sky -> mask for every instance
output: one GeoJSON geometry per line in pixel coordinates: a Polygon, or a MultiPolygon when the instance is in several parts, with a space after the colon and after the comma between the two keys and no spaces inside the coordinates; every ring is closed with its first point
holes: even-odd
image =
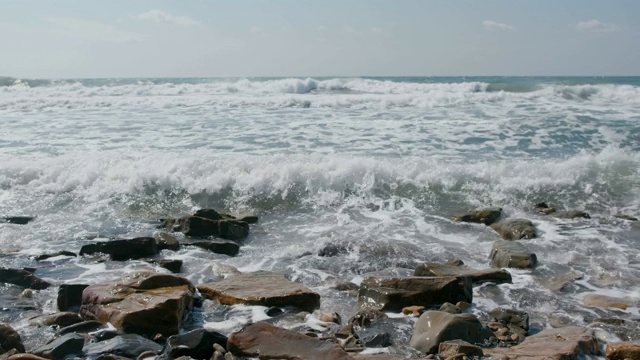
{"type": "Polygon", "coordinates": [[[27,78],[183,77],[320,76],[482,76],[504,75],[521,76],[640,75],[640,1],[636,0],[357,0],[224,0],[119,0],[99,1],[77,0],[0,0],[0,76],[27,78]]]}

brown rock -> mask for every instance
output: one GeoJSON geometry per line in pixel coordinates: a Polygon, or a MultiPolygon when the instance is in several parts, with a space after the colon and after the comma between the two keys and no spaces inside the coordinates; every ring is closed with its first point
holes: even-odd
{"type": "Polygon", "coordinates": [[[612,297],[604,295],[596,294],[587,294],[583,299],[583,304],[588,307],[592,307],[615,308],[625,310],[629,307],[635,306],[636,302],[631,300],[627,299],[612,297]]]}
{"type": "Polygon", "coordinates": [[[466,277],[470,277],[473,283],[493,282],[494,283],[512,283],[512,277],[510,273],[503,269],[494,268],[481,270],[470,268],[463,264],[458,266],[445,264],[431,263],[425,263],[420,265],[415,269],[414,276],[445,276],[466,277]]]}
{"type": "Polygon", "coordinates": [[[534,224],[530,220],[524,219],[508,219],[492,224],[490,227],[497,232],[500,236],[506,240],[532,239],[536,237],[536,233],[534,224]]]}
{"type": "Polygon", "coordinates": [[[157,246],[158,250],[163,250],[165,249],[175,251],[179,250],[180,246],[179,242],[176,237],[172,235],[165,232],[160,232],[154,236],[157,246]]]}
{"type": "Polygon", "coordinates": [[[640,341],[629,341],[625,342],[617,342],[607,343],[606,354],[607,359],[613,360],[617,360],[634,359],[632,360],[640,359],[640,341]]]}
{"type": "Polygon", "coordinates": [[[531,269],[535,267],[537,263],[537,256],[533,253],[529,252],[523,245],[518,242],[515,242],[503,240],[498,240],[493,243],[492,251],[490,255],[491,261],[491,265],[497,267],[506,267],[526,269],[531,269]]]}
{"type": "Polygon", "coordinates": [[[265,271],[256,272],[236,275],[216,283],[199,285],[198,289],[205,298],[218,301],[222,304],[229,305],[237,304],[260,305],[269,307],[274,306],[294,306],[310,312],[319,307],[320,303],[320,296],[306,287],[298,283],[287,280],[284,275],[265,271]]]}
{"type": "Polygon", "coordinates": [[[450,340],[462,340],[473,343],[481,342],[494,335],[491,330],[482,326],[478,319],[472,314],[454,314],[438,311],[427,311],[421,315],[416,324],[410,342],[410,346],[426,354],[433,354],[438,351],[440,343],[450,340]]]}
{"type": "Polygon", "coordinates": [[[94,319],[102,323],[109,322],[117,328],[123,331],[144,334],[151,334],[160,333],[164,335],[177,334],[181,326],[183,315],[191,309],[195,290],[193,286],[188,280],[173,275],[144,272],[130,274],[122,279],[122,283],[114,284],[109,283],[93,285],[84,290],[82,305],[79,313],[86,319],[94,319]]]}
{"type": "Polygon", "coordinates": [[[261,359],[288,359],[295,360],[299,359],[314,360],[347,360],[352,358],[337,344],[313,338],[293,331],[282,329],[266,323],[256,323],[245,328],[240,332],[232,334],[229,338],[227,347],[229,351],[239,356],[258,357],[261,359]]]}
{"type": "Polygon", "coordinates": [[[486,225],[490,225],[498,220],[502,212],[502,208],[485,208],[483,209],[475,210],[464,214],[460,214],[453,217],[453,221],[476,223],[481,223],[486,225]]]}
{"type": "Polygon", "coordinates": [[[451,340],[440,343],[438,353],[440,357],[446,357],[453,356],[459,354],[466,356],[483,356],[483,352],[480,347],[461,340],[451,340]]]}
{"type": "Polygon", "coordinates": [[[473,305],[467,302],[459,301],[460,302],[456,303],[456,306],[464,312],[464,311],[468,309],[473,305]]]}
{"type": "Polygon", "coordinates": [[[83,321],[79,314],[74,312],[60,312],[58,313],[36,316],[29,319],[29,324],[37,326],[46,326],[57,325],[61,327],[69,326],[83,321]]]}
{"type": "Polygon", "coordinates": [[[25,349],[19,334],[9,325],[5,323],[0,323],[0,347],[6,351],[13,349],[15,349],[19,352],[25,352],[25,349]]]}
{"type": "Polygon", "coordinates": [[[402,313],[406,315],[410,315],[416,313],[416,312],[420,313],[424,311],[426,307],[422,306],[407,306],[409,307],[405,307],[402,309],[402,313]]]}
{"type": "Polygon", "coordinates": [[[415,277],[393,278],[381,278],[369,277],[362,282],[359,294],[359,302],[362,307],[369,307],[380,310],[400,311],[404,307],[413,305],[426,306],[440,305],[446,302],[455,303],[459,301],[472,302],[472,283],[470,277],[415,277]]]}
{"type": "Polygon", "coordinates": [[[47,281],[43,280],[32,274],[32,271],[28,271],[24,269],[20,269],[0,268],[0,283],[7,283],[32,289],[39,290],[48,288],[51,284],[47,281]]]}
{"type": "Polygon", "coordinates": [[[565,289],[567,285],[576,280],[579,280],[583,278],[583,274],[578,272],[571,272],[566,274],[561,275],[551,278],[547,279],[543,279],[541,282],[544,286],[551,290],[556,291],[561,291],[565,289]]]}

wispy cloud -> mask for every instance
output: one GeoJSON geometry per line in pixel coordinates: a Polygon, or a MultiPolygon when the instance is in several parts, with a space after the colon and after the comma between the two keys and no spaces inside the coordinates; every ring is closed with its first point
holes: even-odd
{"type": "Polygon", "coordinates": [[[138,15],[139,16],[134,17],[139,20],[146,21],[151,21],[157,23],[165,23],[177,25],[187,27],[202,26],[199,22],[187,16],[175,16],[166,12],[160,10],[154,9],[138,15]]]}
{"type": "Polygon", "coordinates": [[[485,30],[494,31],[494,30],[498,30],[505,31],[505,30],[512,31],[516,29],[512,26],[504,23],[497,22],[493,20],[486,20],[482,22],[482,24],[485,30]]]}
{"type": "Polygon", "coordinates": [[[104,42],[116,44],[120,44],[130,42],[142,41],[146,40],[146,36],[133,32],[119,30],[115,26],[94,21],[72,18],[65,18],[50,17],[43,19],[49,23],[56,25],[55,31],[65,36],[73,38],[98,42],[104,42]]]}
{"type": "Polygon", "coordinates": [[[586,32],[603,33],[615,32],[620,30],[620,28],[613,24],[602,22],[593,18],[592,20],[578,22],[575,26],[577,30],[586,32]]]}

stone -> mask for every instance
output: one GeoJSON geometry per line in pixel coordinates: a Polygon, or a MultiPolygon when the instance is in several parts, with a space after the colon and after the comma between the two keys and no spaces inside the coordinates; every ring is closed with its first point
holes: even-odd
{"type": "Polygon", "coordinates": [[[456,307],[457,307],[463,311],[463,312],[471,307],[472,305],[471,303],[462,301],[458,301],[460,302],[456,303],[456,307]]]}
{"type": "Polygon", "coordinates": [[[425,263],[420,265],[415,269],[414,276],[445,276],[470,277],[473,283],[476,284],[487,282],[498,283],[512,283],[512,277],[510,273],[504,269],[494,268],[480,270],[467,267],[466,265],[455,265],[432,263],[425,263]]]}
{"type": "Polygon", "coordinates": [[[220,254],[231,256],[238,255],[240,247],[236,242],[223,240],[191,240],[184,243],[188,245],[194,246],[208,250],[215,253],[220,254]]]}
{"type": "Polygon", "coordinates": [[[195,359],[204,359],[208,360],[213,356],[214,350],[214,343],[226,349],[227,343],[227,337],[221,334],[211,330],[201,329],[196,329],[180,335],[174,335],[168,338],[164,353],[171,359],[174,359],[181,356],[188,356],[195,359]]]}
{"type": "Polygon", "coordinates": [[[145,259],[146,262],[157,265],[170,271],[173,273],[179,273],[181,270],[183,263],[183,261],[178,259],[145,259]]]}
{"type": "Polygon", "coordinates": [[[188,236],[201,237],[206,237],[211,236],[218,237],[229,240],[241,240],[247,237],[249,233],[249,226],[246,222],[230,219],[212,219],[199,216],[187,216],[179,219],[169,219],[162,225],[166,228],[181,232],[188,236]]]}
{"type": "Polygon", "coordinates": [[[249,357],[258,357],[261,359],[282,359],[331,360],[347,360],[351,358],[338,344],[313,338],[296,332],[276,327],[266,323],[260,322],[245,327],[242,331],[233,334],[229,337],[227,349],[235,355],[249,357]]]}
{"type": "Polygon", "coordinates": [[[589,219],[592,217],[587,213],[582,211],[576,210],[571,210],[567,211],[558,211],[552,212],[547,215],[552,216],[558,218],[566,219],[570,219],[581,218],[589,219]]]}
{"type": "Polygon", "coordinates": [[[447,312],[453,314],[457,314],[461,313],[461,309],[460,309],[456,306],[450,303],[446,302],[440,307],[439,311],[447,312]]]}
{"type": "Polygon", "coordinates": [[[23,353],[18,353],[20,354],[15,354],[8,357],[7,359],[10,360],[48,360],[47,358],[41,357],[33,354],[23,353]]]}
{"type": "Polygon", "coordinates": [[[70,333],[86,333],[93,332],[97,330],[106,328],[106,325],[94,320],[88,320],[90,321],[85,321],[71,325],[65,327],[60,329],[57,333],[58,335],[62,335],[70,333]]]}
{"type": "Polygon", "coordinates": [[[74,312],[60,312],[58,313],[36,316],[29,319],[29,324],[35,326],[49,326],[56,325],[60,327],[64,327],[79,323],[83,321],[79,314],[74,312]]]}
{"type": "Polygon", "coordinates": [[[46,254],[42,254],[38,256],[37,256],[33,259],[37,261],[42,261],[48,259],[52,257],[60,256],[64,256],[77,257],[77,256],[74,252],[66,251],[58,251],[58,252],[46,254]]]}
{"type": "Polygon", "coordinates": [[[530,220],[526,219],[508,219],[490,225],[490,227],[498,233],[502,238],[506,240],[510,240],[531,239],[536,237],[536,233],[534,224],[530,220]]]}
{"type": "Polygon", "coordinates": [[[339,325],[342,323],[342,319],[340,315],[336,312],[331,313],[325,312],[318,310],[314,310],[313,314],[317,319],[323,322],[330,323],[334,323],[339,325]]]}
{"type": "Polygon", "coordinates": [[[266,306],[270,307],[275,306],[279,307],[290,306],[296,307],[302,310],[311,312],[320,306],[320,295],[312,291],[301,284],[287,280],[284,275],[265,271],[254,272],[236,275],[224,280],[214,283],[199,285],[198,289],[206,299],[215,300],[225,305],[241,304],[266,306]]]}
{"type": "Polygon", "coordinates": [[[387,347],[392,345],[391,336],[389,332],[382,329],[372,328],[361,328],[356,331],[356,333],[363,345],[369,348],[383,347],[387,347]]]}
{"type": "Polygon", "coordinates": [[[527,312],[511,309],[501,308],[497,308],[489,312],[489,316],[498,321],[505,324],[518,327],[526,331],[530,330],[529,329],[529,316],[527,312]]]}
{"type": "Polygon", "coordinates": [[[253,224],[258,222],[259,220],[258,216],[252,215],[242,215],[237,218],[240,221],[245,222],[249,224],[253,224]]]}
{"type": "Polygon", "coordinates": [[[337,291],[348,291],[359,290],[360,286],[354,283],[350,282],[339,282],[341,283],[337,283],[334,287],[337,291]]]}
{"type": "Polygon", "coordinates": [[[13,284],[19,286],[36,290],[41,290],[47,288],[52,285],[48,282],[32,274],[32,272],[25,269],[0,268],[0,283],[6,283],[13,284]]]}
{"type": "Polygon", "coordinates": [[[627,341],[623,342],[611,342],[607,344],[606,351],[606,358],[611,360],[640,359],[640,341],[627,341]]]}
{"type": "Polygon", "coordinates": [[[358,299],[361,307],[368,307],[384,311],[398,311],[407,306],[415,305],[428,307],[429,306],[440,305],[446,302],[455,303],[459,301],[472,302],[472,282],[470,277],[414,277],[392,278],[380,278],[370,277],[362,281],[358,299]]]}
{"type": "Polygon", "coordinates": [[[83,350],[87,358],[94,358],[100,355],[104,355],[109,354],[131,358],[135,358],[144,352],[148,351],[152,351],[158,354],[162,351],[162,346],[137,334],[123,334],[104,341],[93,343],[88,343],[85,345],[83,350]]]}
{"type": "Polygon", "coordinates": [[[619,214],[614,215],[614,217],[625,220],[632,221],[638,221],[638,218],[625,214],[621,213],[617,213],[619,214]]]}
{"type": "Polygon", "coordinates": [[[12,224],[24,225],[34,220],[35,218],[36,217],[24,216],[11,216],[7,217],[3,217],[1,218],[4,222],[12,224]]]}
{"type": "Polygon", "coordinates": [[[86,287],[90,286],[86,284],[61,284],[59,287],[57,297],[57,304],[58,310],[63,311],[78,311],[80,308],[82,300],[82,293],[86,287]]]}
{"type": "Polygon", "coordinates": [[[9,351],[12,349],[14,349],[21,353],[26,352],[20,336],[9,324],[4,323],[0,323],[0,348],[4,349],[4,351],[9,351]]]}
{"type": "Polygon", "coordinates": [[[438,352],[440,343],[451,340],[461,340],[472,343],[478,343],[483,342],[493,336],[493,332],[481,324],[475,315],[467,313],[463,314],[451,314],[439,311],[427,311],[421,315],[416,324],[409,345],[414,348],[426,354],[434,354],[438,352]]]}
{"type": "Polygon", "coordinates": [[[583,274],[578,272],[571,272],[564,274],[550,278],[544,279],[541,280],[541,284],[547,288],[554,291],[561,291],[565,290],[570,284],[576,280],[579,280],[583,278],[583,274]]]}
{"type": "Polygon", "coordinates": [[[546,329],[534,335],[528,337],[521,343],[509,348],[498,348],[484,349],[485,355],[500,356],[507,356],[513,360],[521,359],[524,360],[556,360],[575,359],[585,355],[596,355],[598,352],[598,342],[592,330],[576,326],[570,326],[552,329],[546,329]]]}
{"type": "Polygon", "coordinates": [[[318,252],[318,256],[323,257],[332,257],[349,253],[351,250],[350,244],[330,243],[323,246],[318,252]]]}
{"type": "Polygon", "coordinates": [[[409,307],[405,307],[402,309],[402,313],[406,315],[414,315],[414,317],[417,312],[418,316],[423,312],[425,311],[425,307],[423,306],[407,306],[409,307]]]}
{"type": "Polygon", "coordinates": [[[446,357],[453,356],[457,354],[463,354],[469,357],[478,356],[482,357],[484,355],[482,349],[478,346],[474,345],[462,340],[450,340],[439,343],[439,347],[438,354],[441,357],[446,357]]]}
{"type": "Polygon", "coordinates": [[[495,267],[505,267],[525,269],[531,269],[535,267],[537,263],[537,256],[533,253],[529,251],[521,244],[517,242],[502,240],[498,240],[493,243],[492,251],[490,255],[491,261],[491,265],[495,267]]]}
{"type": "Polygon", "coordinates": [[[359,327],[364,327],[368,326],[373,323],[380,320],[387,319],[388,315],[381,311],[371,308],[367,308],[357,312],[353,317],[349,319],[348,323],[354,326],[359,327]]]}
{"type": "Polygon", "coordinates": [[[636,306],[636,302],[629,299],[617,298],[599,294],[595,294],[591,293],[593,294],[588,294],[583,297],[583,304],[588,307],[613,308],[625,310],[629,307],[636,306]]]}
{"type": "Polygon", "coordinates": [[[165,232],[159,232],[154,237],[158,250],[170,250],[175,251],[179,250],[180,244],[176,237],[172,235],[165,232]]]}
{"type": "Polygon", "coordinates": [[[501,215],[503,209],[495,207],[493,208],[487,208],[471,211],[467,213],[457,215],[453,217],[454,221],[462,222],[477,223],[481,223],[486,225],[490,225],[498,220],[501,215]]]}
{"type": "Polygon", "coordinates": [[[177,334],[181,328],[183,316],[192,308],[195,291],[194,286],[186,279],[174,275],[145,272],[139,272],[126,275],[119,284],[107,283],[92,285],[84,290],[80,312],[83,318],[96,320],[102,323],[110,323],[116,328],[125,332],[144,334],[157,334],[170,335],[177,334]]]}
{"type": "Polygon", "coordinates": [[[31,353],[50,359],[62,359],[69,355],[81,355],[84,347],[85,339],[83,336],[71,333],[62,336],[49,343],[32,350],[31,353]]]}
{"type": "Polygon", "coordinates": [[[113,261],[122,261],[132,259],[140,259],[146,257],[152,256],[158,253],[158,248],[155,239],[150,237],[138,237],[140,238],[112,240],[103,242],[99,242],[82,246],[79,255],[90,255],[98,253],[108,254],[113,261]]]}

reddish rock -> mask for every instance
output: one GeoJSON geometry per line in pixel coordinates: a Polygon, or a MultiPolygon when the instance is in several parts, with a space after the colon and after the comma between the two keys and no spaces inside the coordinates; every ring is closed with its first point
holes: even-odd
{"type": "Polygon", "coordinates": [[[640,341],[628,341],[624,342],[617,342],[607,343],[606,354],[607,359],[614,360],[636,359],[640,359],[640,341]]]}
{"type": "Polygon", "coordinates": [[[619,298],[598,294],[588,294],[584,296],[583,301],[584,305],[588,307],[614,308],[625,310],[629,307],[635,306],[636,302],[629,299],[619,298]]]}

